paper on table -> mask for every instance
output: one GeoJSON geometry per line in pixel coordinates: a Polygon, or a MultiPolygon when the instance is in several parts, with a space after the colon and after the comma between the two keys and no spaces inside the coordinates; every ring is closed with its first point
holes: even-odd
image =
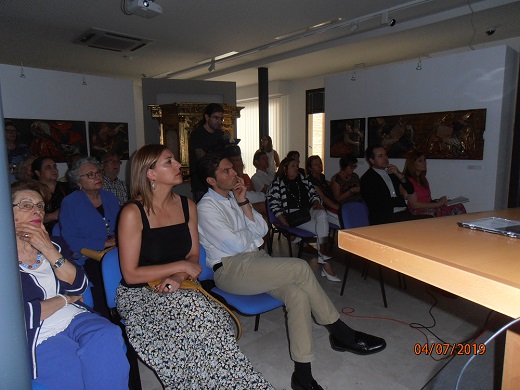
{"type": "Polygon", "coordinates": [[[464,203],[469,202],[469,198],[461,196],[459,196],[459,197],[451,199],[448,200],[445,204],[445,205],[450,206],[459,203],[464,203]]]}

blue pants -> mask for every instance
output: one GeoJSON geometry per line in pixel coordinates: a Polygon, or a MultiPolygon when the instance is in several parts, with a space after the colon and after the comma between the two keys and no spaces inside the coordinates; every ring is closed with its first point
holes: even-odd
{"type": "Polygon", "coordinates": [[[100,390],[104,389],[111,390],[128,389],[129,364],[125,354],[125,347],[120,328],[101,316],[88,312],[77,315],[65,330],[46,340],[36,348],[37,376],[35,382],[51,390],[100,390]]]}

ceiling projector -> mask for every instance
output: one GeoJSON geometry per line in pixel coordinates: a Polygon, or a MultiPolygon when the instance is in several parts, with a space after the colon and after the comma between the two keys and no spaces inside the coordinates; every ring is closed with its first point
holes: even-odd
{"type": "Polygon", "coordinates": [[[127,0],[127,11],[137,16],[146,18],[150,18],[154,17],[163,13],[161,6],[153,1],[141,0],[127,0]]]}

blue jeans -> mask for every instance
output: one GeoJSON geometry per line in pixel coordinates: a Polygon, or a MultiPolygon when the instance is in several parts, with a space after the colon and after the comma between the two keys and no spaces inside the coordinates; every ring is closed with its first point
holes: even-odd
{"type": "Polygon", "coordinates": [[[36,348],[36,356],[38,377],[33,381],[49,389],[56,390],[83,390],[111,390],[128,389],[129,364],[125,354],[125,347],[120,328],[104,318],[94,313],[86,312],[77,315],[65,330],[46,340],[36,348]]]}

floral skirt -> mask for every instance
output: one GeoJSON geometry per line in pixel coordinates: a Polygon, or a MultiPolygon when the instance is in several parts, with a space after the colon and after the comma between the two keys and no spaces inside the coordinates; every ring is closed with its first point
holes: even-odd
{"type": "Polygon", "coordinates": [[[220,389],[274,389],[259,372],[254,371],[250,362],[240,350],[235,339],[233,323],[225,309],[196,290],[180,290],[167,294],[153,292],[144,287],[140,288],[128,288],[120,285],[117,290],[116,302],[118,311],[125,323],[126,332],[132,345],[142,360],[156,372],[166,389],[220,389]]]}

